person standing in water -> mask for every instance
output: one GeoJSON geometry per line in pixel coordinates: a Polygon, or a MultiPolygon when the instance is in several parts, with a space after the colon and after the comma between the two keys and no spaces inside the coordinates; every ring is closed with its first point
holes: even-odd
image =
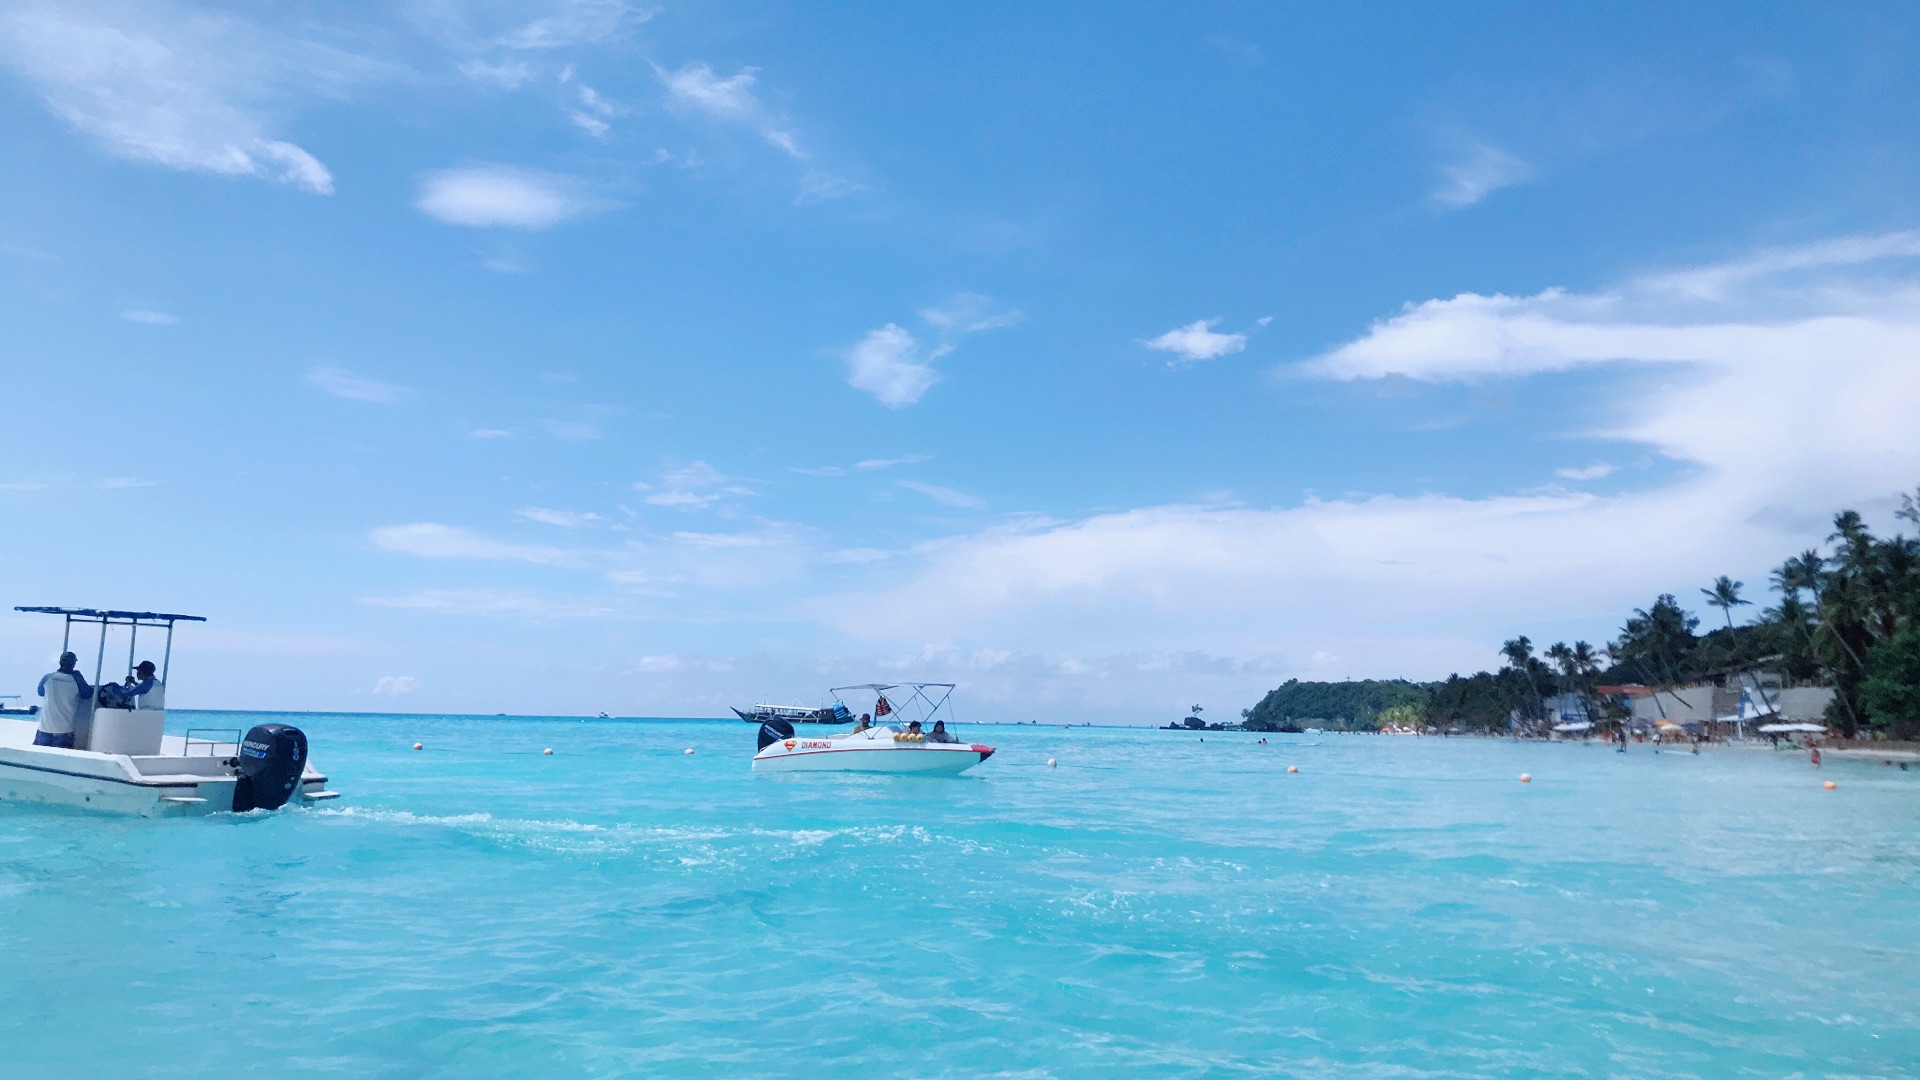
{"type": "Polygon", "coordinates": [[[77,657],[73,652],[64,652],[59,658],[57,671],[42,676],[37,689],[39,696],[46,698],[46,705],[42,708],[34,745],[72,749],[75,745],[75,722],[82,702],[92,699],[93,689],[76,669],[77,657]]]}

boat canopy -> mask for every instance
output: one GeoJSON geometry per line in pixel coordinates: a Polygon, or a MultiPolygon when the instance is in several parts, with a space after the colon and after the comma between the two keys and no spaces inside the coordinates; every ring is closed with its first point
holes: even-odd
{"type": "Polygon", "coordinates": [[[160,680],[164,685],[170,674],[170,659],[173,630],[177,622],[206,622],[206,617],[174,613],[49,606],[16,606],[14,610],[25,613],[37,613],[63,616],[65,621],[61,651],[68,651],[74,623],[100,625],[100,637],[93,682],[99,684],[104,667],[104,656],[108,627],[124,626],[129,628],[128,663],[130,671],[133,665],[139,627],[162,628],[166,631],[165,649],[160,670],[160,680]]]}
{"type": "Polygon", "coordinates": [[[901,722],[916,720],[929,725],[944,707],[950,721],[953,713],[949,700],[957,684],[937,682],[908,682],[890,684],[871,683],[832,687],[830,691],[838,703],[843,691],[864,691],[873,693],[877,698],[873,717],[877,721],[890,716],[901,722]],[[905,688],[910,692],[900,700],[889,699],[886,692],[905,688]]]}
{"type": "Polygon", "coordinates": [[[75,608],[48,606],[16,606],[15,610],[20,612],[62,615],[72,620],[92,622],[102,621],[120,624],[165,625],[180,621],[206,622],[206,617],[181,614],[150,612],[138,612],[109,609],[75,608]]]}

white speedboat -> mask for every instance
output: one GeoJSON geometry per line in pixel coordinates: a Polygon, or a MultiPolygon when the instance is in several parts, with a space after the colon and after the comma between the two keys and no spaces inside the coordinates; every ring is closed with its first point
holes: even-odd
{"type": "Polygon", "coordinates": [[[100,685],[109,628],[127,627],[130,669],[140,628],[165,628],[166,647],[158,684],[163,694],[149,694],[146,701],[164,702],[174,623],[204,621],[201,617],[150,612],[21,606],[18,611],[62,615],[65,620],[62,651],[66,651],[75,623],[102,627],[92,693],[81,701],[74,721],[75,748],[36,745],[39,719],[0,718],[0,799],[154,816],[195,815],[229,811],[270,810],[337,797],[308,758],[306,734],[289,724],[262,724],[242,733],[237,729],[192,729],[181,735],[165,735],[165,708],[132,708],[115,684],[100,685]]]}
{"type": "Polygon", "coordinates": [[[766,719],[759,728],[759,748],[751,764],[756,773],[835,771],[935,775],[955,775],[992,757],[995,748],[961,740],[949,733],[945,742],[932,730],[936,721],[944,722],[951,709],[946,707],[955,684],[937,683],[906,683],[898,684],[870,684],[833,688],[837,706],[843,691],[871,691],[877,699],[871,716],[895,721],[856,727],[854,731],[818,736],[797,736],[790,722],[778,717],[766,719]],[[887,696],[889,691],[908,691],[898,704],[887,696]],[[901,720],[904,713],[913,719],[901,720]]]}

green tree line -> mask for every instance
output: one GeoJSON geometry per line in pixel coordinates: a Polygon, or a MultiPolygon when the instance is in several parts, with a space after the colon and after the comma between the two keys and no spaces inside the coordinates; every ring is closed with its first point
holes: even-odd
{"type": "MultiPolygon", "coordinates": [[[[1700,591],[1707,606],[1719,610],[1721,624],[1699,634],[1700,620],[1668,592],[1626,617],[1615,640],[1600,649],[1584,641],[1556,643],[1537,653],[1529,637],[1517,636],[1502,645],[1503,667],[1435,682],[1363,680],[1332,683],[1289,680],[1242,714],[1245,726],[1257,730],[1297,730],[1306,726],[1373,731],[1384,711],[1412,705],[1433,727],[1466,731],[1506,731],[1515,717],[1527,723],[1543,717],[1549,697],[1572,694],[1586,701],[1595,718],[1622,716],[1620,703],[1603,699],[1598,686],[1629,683],[1667,687],[1763,668],[1776,671],[1790,684],[1826,686],[1836,691],[1826,720],[1849,737],[1871,732],[1902,739],[1920,737],[1920,538],[1874,536],[1856,511],[1837,513],[1826,545],[1791,556],[1772,572],[1770,584],[1777,601],[1748,622],[1735,623],[1734,612],[1756,604],[1744,596],[1745,584],[1724,575],[1700,591]]],[[[1920,492],[1902,496],[1897,518],[1920,527],[1920,492]]]]}

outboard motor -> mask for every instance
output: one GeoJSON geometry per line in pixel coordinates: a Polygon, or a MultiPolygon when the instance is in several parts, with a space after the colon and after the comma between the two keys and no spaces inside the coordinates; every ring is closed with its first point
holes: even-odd
{"type": "Polygon", "coordinates": [[[234,812],[244,812],[256,809],[276,810],[286,803],[297,789],[305,767],[308,749],[307,738],[299,728],[282,724],[265,724],[253,727],[246,734],[239,748],[238,766],[240,773],[234,789],[234,812]]]}
{"type": "Polygon", "coordinates": [[[795,730],[789,722],[775,716],[763,722],[758,731],[758,749],[763,750],[770,744],[795,737],[795,730]]]}

